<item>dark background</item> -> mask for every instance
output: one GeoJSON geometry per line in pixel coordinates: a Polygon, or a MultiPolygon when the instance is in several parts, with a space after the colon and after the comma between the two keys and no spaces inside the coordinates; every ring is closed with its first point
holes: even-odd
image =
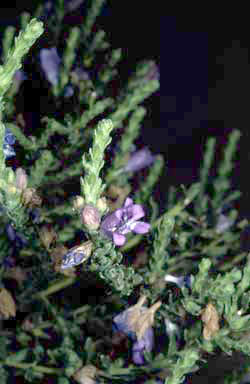
{"type": "MultiPolygon", "coordinates": [[[[215,16],[205,19],[183,12],[183,16],[168,16],[163,13],[155,14],[150,4],[150,9],[146,9],[145,2],[137,11],[133,2],[107,1],[107,5],[97,23],[104,28],[114,48],[122,47],[126,53],[126,59],[123,64],[122,77],[127,70],[132,71],[136,62],[141,59],[154,59],[160,66],[161,86],[160,91],[153,95],[146,103],[148,110],[141,137],[141,144],[147,145],[154,153],[163,153],[166,165],[159,187],[161,201],[165,201],[169,185],[188,184],[198,180],[198,173],[206,140],[210,136],[216,137],[218,141],[216,159],[220,159],[229,133],[235,128],[240,129],[242,133],[232,177],[232,185],[243,192],[239,207],[241,216],[248,217],[250,213],[249,194],[249,129],[250,124],[249,103],[250,68],[249,63],[249,49],[250,41],[247,23],[242,18],[232,17],[215,18],[215,16]]],[[[213,365],[208,364],[192,379],[192,383],[202,382],[206,383],[215,382],[218,377],[223,377],[223,369],[232,369],[232,362],[228,357],[226,365],[216,358],[213,365]]],[[[1,9],[0,24],[12,24],[21,11],[34,9],[34,3],[22,1],[1,9]]],[[[26,109],[32,110],[30,101],[26,100],[26,109]]]]}

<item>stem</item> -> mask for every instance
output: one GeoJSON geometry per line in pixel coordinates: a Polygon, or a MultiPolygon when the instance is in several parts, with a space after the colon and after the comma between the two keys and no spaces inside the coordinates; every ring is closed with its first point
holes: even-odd
{"type": "Polygon", "coordinates": [[[33,368],[35,371],[43,373],[54,374],[61,375],[63,374],[63,370],[58,368],[53,368],[37,365],[36,365],[33,363],[22,363],[12,362],[8,361],[8,357],[6,360],[2,362],[0,360],[0,364],[1,364],[18,368],[24,369],[33,368]]]}
{"type": "Polygon", "coordinates": [[[34,295],[33,298],[43,298],[52,294],[68,286],[73,284],[76,280],[76,277],[67,277],[67,278],[60,280],[57,282],[48,287],[46,290],[42,291],[39,292],[34,295]]]}

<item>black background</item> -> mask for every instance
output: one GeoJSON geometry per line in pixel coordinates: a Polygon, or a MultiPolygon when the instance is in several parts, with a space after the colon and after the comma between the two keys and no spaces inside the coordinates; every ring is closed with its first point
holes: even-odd
{"type": "MultiPolygon", "coordinates": [[[[188,184],[198,180],[198,172],[206,139],[210,136],[216,137],[218,141],[216,160],[220,159],[229,133],[235,128],[240,129],[242,133],[232,177],[232,185],[243,192],[239,205],[241,215],[248,217],[250,213],[249,194],[249,136],[250,116],[249,112],[250,84],[249,49],[250,42],[248,22],[241,16],[221,17],[211,16],[206,19],[204,13],[201,17],[183,12],[183,16],[167,16],[167,12],[154,12],[150,1],[150,9],[146,9],[145,2],[141,2],[140,8],[135,9],[134,2],[107,1],[108,5],[97,21],[105,29],[114,48],[121,47],[126,53],[121,76],[127,71],[131,71],[138,60],[149,58],[156,60],[160,67],[161,85],[160,91],[153,95],[146,103],[148,110],[141,137],[141,144],[147,145],[153,152],[164,154],[166,166],[159,187],[161,201],[166,200],[168,185],[188,184]]],[[[192,379],[192,383],[200,382],[210,383],[223,374],[224,364],[215,358],[215,365],[207,365],[192,379]]],[[[34,3],[22,1],[10,7],[2,7],[0,15],[0,25],[13,23],[15,18],[21,11],[34,9],[34,3]]],[[[29,100],[25,101],[26,109],[33,111],[29,100]]],[[[230,359],[229,370],[233,367],[230,359]]]]}

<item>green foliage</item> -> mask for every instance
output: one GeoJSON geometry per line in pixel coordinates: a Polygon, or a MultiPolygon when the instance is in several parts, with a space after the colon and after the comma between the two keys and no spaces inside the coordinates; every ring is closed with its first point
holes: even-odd
{"type": "MultiPolygon", "coordinates": [[[[22,376],[26,382],[43,384],[49,378],[60,384],[72,384],[76,382],[75,373],[84,368],[88,376],[94,368],[97,381],[101,383],[129,383],[139,379],[152,384],[158,376],[168,384],[181,384],[187,375],[198,370],[207,354],[240,352],[250,357],[249,331],[250,327],[250,254],[241,250],[240,235],[249,223],[246,219],[237,223],[238,211],[232,208],[225,218],[229,221],[220,228],[219,218],[224,204],[231,203],[240,197],[240,192],[231,190],[230,179],[240,133],[237,129],[230,133],[217,174],[212,183],[208,182],[217,143],[211,136],[206,143],[199,180],[190,186],[170,187],[167,204],[163,213],[159,214],[159,204],[153,192],[165,164],[164,157],[158,153],[146,174],[124,172],[124,168],[140,135],[144,117],[147,112],[142,103],[159,89],[159,73],[153,60],[141,60],[117,96],[110,94],[111,83],[119,74],[119,64],[124,58],[123,48],[111,49],[105,33],[95,25],[105,0],[94,0],[83,2],[87,12],[79,26],[68,26],[64,35],[64,17],[71,9],[63,0],[56,0],[55,10],[46,21],[46,28],[53,36],[55,45],[61,47],[58,84],[49,90],[55,109],[52,116],[43,116],[38,131],[32,126],[32,136],[28,136],[16,115],[15,95],[18,91],[13,75],[22,67],[22,61],[43,32],[43,23],[35,19],[43,16],[44,6],[39,6],[32,17],[28,12],[21,13],[19,37],[14,38],[18,27],[7,27],[3,35],[0,74],[0,285],[0,382],[7,383],[10,375],[22,376]],[[151,226],[149,235],[127,233],[127,226],[122,228],[128,239],[124,246],[119,248],[98,230],[84,228],[81,220],[82,208],[89,203],[103,215],[112,210],[113,198],[109,194],[109,187],[118,187],[123,197],[123,191],[129,190],[135,203],[149,208],[148,221],[151,226]],[[163,341],[160,352],[144,351],[145,364],[137,365],[133,362],[132,338],[125,336],[120,345],[116,338],[118,333],[111,329],[114,317],[127,309],[142,293],[152,305],[160,305],[154,319],[149,324],[163,341]],[[28,187],[38,191],[43,204],[36,213],[40,216],[34,221],[35,205],[25,203],[23,192],[17,185],[16,174],[6,163],[3,149],[6,127],[12,132],[26,156],[20,157],[21,166],[28,174],[28,187]],[[78,231],[92,244],[91,255],[80,265],[63,271],[59,265],[69,248],[79,244],[78,231]],[[72,302],[72,297],[93,296],[87,284],[99,282],[103,289],[95,303],[72,302]],[[9,313],[27,313],[23,321],[16,322],[14,331],[7,328],[5,320],[9,313]],[[74,102],[70,113],[63,110],[66,104],[64,92],[68,85],[73,86],[74,102]],[[182,281],[174,294],[164,275],[174,273],[176,281],[182,281]],[[109,151],[112,146],[111,131],[118,140],[110,162],[109,151]],[[79,79],[74,70],[79,62],[85,74],[79,79]],[[28,242],[17,247],[17,240],[22,234],[28,242]],[[133,177],[139,180],[137,191],[132,191],[133,177]],[[95,67],[99,54],[103,59],[102,68],[95,67]],[[78,208],[71,196],[78,192],[78,208]],[[182,278],[190,274],[190,287],[182,278]],[[15,267],[8,267],[15,254],[15,267]],[[209,307],[214,324],[205,311],[209,307]],[[67,36],[64,43],[59,42],[60,36],[67,36]],[[192,326],[187,325],[186,318],[191,318],[192,326]],[[9,284],[8,279],[15,280],[15,285],[9,284]],[[144,260],[140,260],[142,247],[144,260]]],[[[237,384],[244,372],[225,377],[225,383],[237,384]]],[[[92,380],[86,375],[83,380],[92,380]]]]}

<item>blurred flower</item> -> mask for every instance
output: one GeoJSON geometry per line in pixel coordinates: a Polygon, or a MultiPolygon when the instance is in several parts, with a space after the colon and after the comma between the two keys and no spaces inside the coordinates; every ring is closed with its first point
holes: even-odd
{"type": "Polygon", "coordinates": [[[5,131],[5,135],[4,140],[6,144],[13,145],[15,143],[16,139],[15,137],[9,128],[6,128],[5,131]]]}
{"type": "Polygon", "coordinates": [[[36,224],[40,223],[41,221],[41,212],[39,208],[33,208],[35,209],[29,208],[27,209],[29,210],[27,210],[33,223],[36,224]]]}
{"type": "Polygon", "coordinates": [[[123,332],[132,339],[134,343],[132,349],[132,356],[134,363],[139,365],[144,363],[144,359],[143,356],[145,350],[149,352],[153,349],[154,339],[153,330],[152,326],[154,322],[154,315],[157,309],[161,306],[161,302],[159,301],[154,304],[149,308],[143,307],[143,305],[146,299],[146,296],[142,296],[136,304],[116,316],[113,320],[115,327],[119,332],[123,332]]]}
{"type": "Polygon", "coordinates": [[[6,128],[5,131],[5,133],[3,145],[3,151],[6,159],[7,159],[16,155],[16,154],[13,148],[12,147],[13,144],[15,143],[16,139],[15,137],[9,128],[6,128]]]}
{"type": "Polygon", "coordinates": [[[101,220],[100,214],[97,208],[89,204],[86,204],[83,209],[81,213],[81,220],[84,225],[90,230],[96,230],[99,228],[101,220]]]}
{"type": "Polygon", "coordinates": [[[136,172],[148,166],[154,162],[155,156],[152,155],[148,148],[144,148],[142,149],[134,152],[131,156],[123,170],[127,172],[136,172]]]}
{"type": "Polygon", "coordinates": [[[1,288],[0,291],[0,315],[7,319],[13,316],[14,318],[16,315],[16,306],[12,296],[10,292],[4,288],[1,288]]]}
{"type": "Polygon", "coordinates": [[[8,237],[11,242],[15,243],[15,247],[16,246],[19,248],[21,248],[28,244],[28,240],[26,239],[22,233],[16,231],[13,226],[9,223],[7,223],[5,228],[8,237]]]}
{"type": "Polygon", "coordinates": [[[128,336],[134,340],[139,339],[143,336],[147,328],[153,325],[154,319],[154,315],[156,311],[161,305],[160,301],[157,302],[149,308],[142,306],[146,300],[146,296],[142,296],[137,303],[133,306],[122,312],[118,315],[114,317],[113,321],[115,326],[117,330],[124,333],[128,336]]]}
{"type": "Polygon", "coordinates": [[[165,274],[164,280],[167,282],[171,282],[179,286],[179,288],[183,288],[181,287],[185,286],[189,288],[191,287],[191,280],[190,276],[186,275],[184,276],[180,276],[178,277],[168,274],[166,276],[165,274]]]}
{"type": "Polygon", "coordinates": [[[216,227],[216,229],[215,229],[218,234],[225,232],[228,229],[233,225],[233,221],[229,219],[226,215],[222,214],[220,214],[218,220],[216,227]]]}
{"type": "Polygon", "coordinates": [[[118,246],[122,246],[126,242],[126,238],[124,235],[132,231],[139,234],[143,234],[148,232],[150,228],[150,224],[139,220],[141,218],[145,215],[144,211],[141,205],[137,204],[133,204],[133,200],[127,197],[122,208],[119,208],[110,214],[105,217],[101,224],[101,231],[108,237],[112,239],[114,243],[118,246]]]}
{"type": "Polygon", "coordinates": [[[56,47],[52,47],[54,48],[46,49],[42,49],[40,52],[40,60],[41,66],[43,70],[48,81],[53,85],[57,85],[58,81],[59,69],[60,61],[61,61],[58,55],[56,47]]]}
{"type": "Polygon", "coordinates": [[[133,362],[137,365],[141,365],[145,363],[144,356],[144,351],[151,352],[153,348],[154,344],[154,336],[153,329],[154,328],[150,327],[145,332],[141,339],[140,339],[133,343],[132,352],[132,356],[133,362]]]}

